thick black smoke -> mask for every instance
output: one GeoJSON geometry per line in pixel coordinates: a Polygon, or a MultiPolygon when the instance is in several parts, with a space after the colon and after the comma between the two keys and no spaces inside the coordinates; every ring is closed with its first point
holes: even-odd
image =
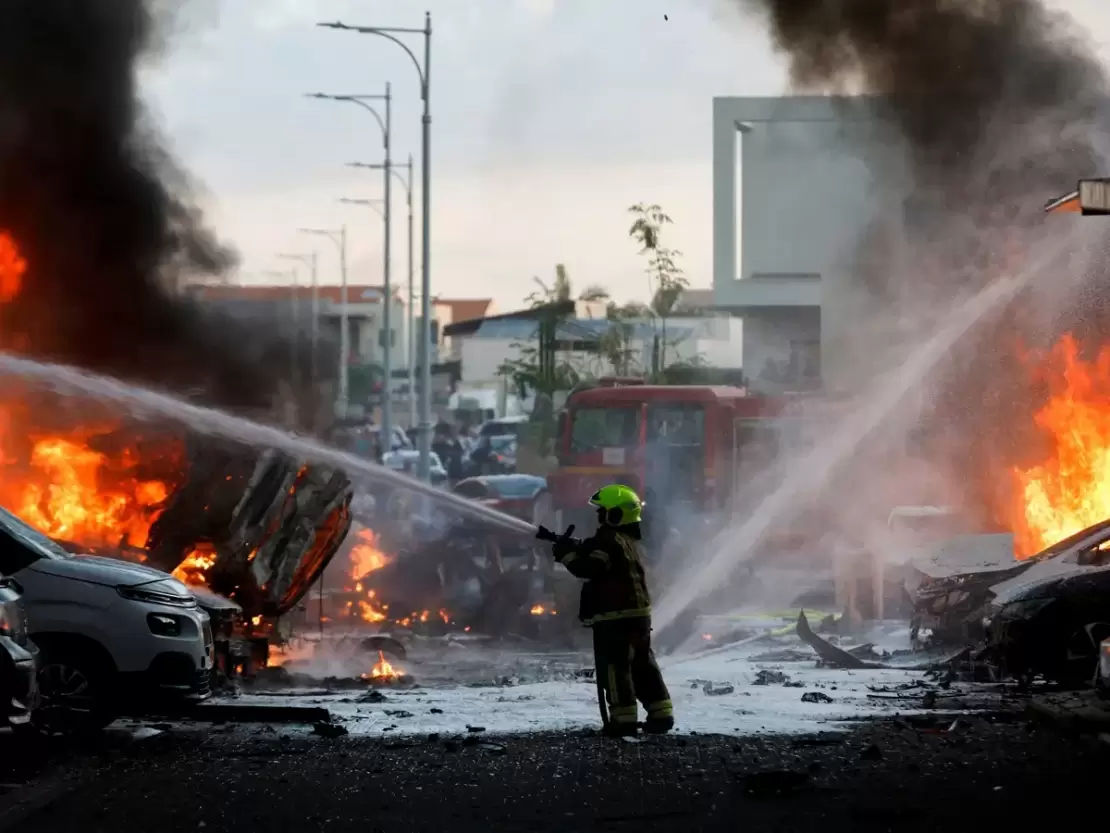
{"type": "Polygon", "coordinates": [[[234,262],[233,254],[204,226],[199,209],[189,198],[188,179],[167,152],[138,95],[137,71],[142,61],[160,50],[186,3],[182,0],[5,0],[0,5],[0,231],[9,231],[29,265],[18,297],[0,309],[0,340],[9,349],[178,390],[204,390],[211,401],[230,407],[265,406],[275,383],[247,355],[243,345],[260,344],[256,336],[202,311],[183,298],[177,289],[190,277],[223,275],[234,262]]]}
{"type": "MultiPolygon", "coordinates": [[[[744,9],[762,17],[776,47],[788,57],[793,84],[809,91],[866,93],[878,115],[904,143],[912,196],[904,205],[905,222],[878,221],[859,243],[855,287],[899,319],[917,319],[926,330],[936,326],[938,314],[1000,275],[1025,267],[1045,235],[1059,234],[1059,223],[1047,223],[1041,209],[1047,200],[1071,189],[1080,177],[1110,175],[1103,142],[1108,86],[1105,73],[1070,19],[1033,0],[737,0],[744,9]],[[883,233],[897,225],[897,243],[883,233]]],[[[991,326],[981,328],[946,368],[933,414],[934,437],[941,437],[960,481],[982,486],[981,507],[997,515],[1000,498],[988,496],[1008,464],[1021,464],[1023,449],[1034,447],[1032,414],[1043,399],[1020,360],[1019,345],[1039,347],[1071,329],[1089,347],[1097,347],[1110,329],[1110,290],[1103,270],[1084,277],[1081,298],[1055,299],[1050,322],[1041,299],[1028,292],[991,326]]]]}

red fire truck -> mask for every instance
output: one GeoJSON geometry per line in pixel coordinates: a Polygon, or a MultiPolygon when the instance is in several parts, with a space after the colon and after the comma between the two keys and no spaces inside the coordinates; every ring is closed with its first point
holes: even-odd
{"type": "Polygon", "coordinates": [[[655,386],[629,380],[611,380],[598,387],[572,392],[562,413],[556,441],[557,470],[547,476],[554,522],[561,528],[573,522],[582,530],[592,529],[594,518],[587,499],[603,485],[619,482],[638,490],[651,510],[681,508],[707,514],[728,504],[737,491],[768,470],[784,451],[812,441],[813,409],[800,406],[813,398],[804,394],[769,397],[754,395],[743,388],[719,386],[655,386]]]}

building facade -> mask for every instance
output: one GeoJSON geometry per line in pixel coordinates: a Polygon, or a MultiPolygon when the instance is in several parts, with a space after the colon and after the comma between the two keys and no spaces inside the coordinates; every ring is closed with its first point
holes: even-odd
{"type": "Polygon", "coordinates": [[[842,387],[850,375],[851,357],[838,348],[852,326],[851,307],[844,291],[853,268],[853,253],[875,212],[872,162],[861,149],[875,144],[877,123],[866,100],[828,97],[724,97],[713,100],[713,284],[715,305],[742,317],[744,369],[754,388],[771,392],[817,386],[842,387]]]}

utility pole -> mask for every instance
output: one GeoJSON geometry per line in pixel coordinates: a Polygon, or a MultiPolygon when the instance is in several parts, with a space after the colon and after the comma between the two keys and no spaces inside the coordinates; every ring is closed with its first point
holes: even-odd
{"type": "MultiPolygon", "coordinates": [[[[382,167],[385,187],[383,219],[384,227],[383,260],[383,273],[382,360],[385,382],[381,406],[382,412],[381,436],[392,446],[393,415],[392,400],[392,353],[393,329],[392,325],[391,234],[392,203],[391,196],[391,140],[392,128],[391,121],[392,103],[391,84],[387,81],[383,95],[336,95],[317,92],[305,96],[313,99],[352,103],[370,113],[378,123],[382,133],[384,159],[382,167]],[[384,117],[367,101],[384,100],[384,117]]],[[[372,200],[340,200],[351,204],[366,204],[376,208],[372,200]]]]}
{"type": "Polygon", "coordinates": [[[299,229],[299,233],[327,238],[337,247],[339,255],[341,284],[340,323],[340,350],[335,409],[336,416],[342,418],[346,417],[349,405],[349,293],[347,263],[347,234],[345,225],[337,230],[306,228],[299,229]]]}
{"type": "MultiPolygon", "coordinates": [[[[414,168],[413,159],[410,152],[405,166],[392,165],[391,169],[387,169],[385,165],[356,162],[348,163],[348,167],[375,170],[387,170],[400,181],[405,190],[407,209],[407,303],[406,338],[406,361],[409,392],[409,427],[417,427],[416,360],[415,326],[414,239],[413,174],[414,168]],[[404,175],[397,169],[402,166],[405,171],[404,175]]],[[[341,200],[352,204],[372,204],[370,200],[341,200]]]]}
{"type": "Polygon", "coordinates": [[[391,244],[392,185],[391,134],[391,85],[387,81],[385,89],[385,114],[383,175],[384,179],[384,264],[383,321],[384,335],[383,360],[385,380],[382,399],[382,412],[381,435],[384,440],[383,449],[392,450],[393,440],[392,373],[392,343],[393,339],[392,318],[391,244]]]}
{"type": "MultiPolygon", "coordinates": [[[[282,259],[298,262],[308,267],[310,271],[311,299],[310,345],[310,383],[315,387],[318,383],[319,370],[318,363],[319,341],[319,295],[318,272],[318,256],[316,250],[306,254],[296,254],[284,253],[277,256],[282,259]]],[[[300,333],[298,328],[298,338],[300,333]]]]}
{"type": "Polygon", "coordinates": [[[426,11],[424,27],[420,29],[396,27],[371,27],[351,26],[338,22],[317,24],[322,27],[345,30],[382,37],[395,43],[407,53],[419,75],[423,105],[422,120],[422,280],[420,352],[419,431],[419,475],[426,481],[430,479],[431,411],[431,327],[430,247],[431,223],[430,148],[431,128],[430,87],[430,67],[432,32],[431,15],[426,11]],[[423,65],[410,47],[403,42],[398,35],[422,35],[424,40],[423,65]]]}

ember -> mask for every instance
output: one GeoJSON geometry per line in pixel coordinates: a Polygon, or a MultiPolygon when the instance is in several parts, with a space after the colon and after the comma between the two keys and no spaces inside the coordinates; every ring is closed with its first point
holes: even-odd
{"type": "Polygon", "coordinates": [[[540,603],[532,607],[530,611],[531,615],[535,616],[550,615],[557,615],[557,611],[554,609],[549,609],[540,603]]]}
{"type": "Polygon", "coordinates": [[[1048,401],[1035,416],[1036,424],[1048,437],[1050,453],[1044,461],[1027,468],[1014,468],[1015,502],[1012,525],[1018,557],[1027,557],[1087,527],[1110,517],[1110,347],[1104,347],[1093,362],[1085,362],[1074,337],[1066,335],[1036,369],[1048,384],[1050,395],[1048,401]]]}

